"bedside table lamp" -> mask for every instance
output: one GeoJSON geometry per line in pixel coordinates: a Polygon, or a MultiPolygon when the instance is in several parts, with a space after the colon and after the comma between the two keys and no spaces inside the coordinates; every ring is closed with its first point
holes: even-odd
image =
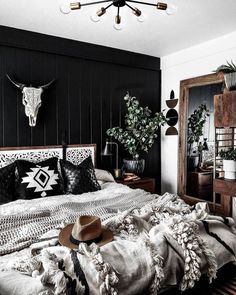
{"type": "Polygon", "coordinates": [[[114,174],[115,178],[120,178],[121,174],[121,170],[118,167],[118,144],[115,142],[109,142],[107,139],[106,142],[105,147],[101,154],[103,156],[109,156],[113,155],[109,146],[111,145],[115,145],[116,147],[116,168],[114,170],[114,174]]]}

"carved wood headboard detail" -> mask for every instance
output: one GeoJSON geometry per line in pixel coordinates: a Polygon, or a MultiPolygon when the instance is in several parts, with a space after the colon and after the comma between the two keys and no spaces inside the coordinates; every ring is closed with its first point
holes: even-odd
{"type": "MultiPolygon", "coordinates": [[[[63,156],[63,147],[60,145],[53,146],[40,146],[18,147],[8,147],[0,148],[0,168],[1,168],[13,162],[18,159],[22,159],[27,160],[34,162],[42,161],[47,159],[51,157],[57,157],[62,160],[63,156]]],[[[80,163],[86,158],[91,155],[94,166],[96,165],[96,144],[75,144],[73,145],[68,145],[66,148],[66,159],[76,165],[80,163]]]]}

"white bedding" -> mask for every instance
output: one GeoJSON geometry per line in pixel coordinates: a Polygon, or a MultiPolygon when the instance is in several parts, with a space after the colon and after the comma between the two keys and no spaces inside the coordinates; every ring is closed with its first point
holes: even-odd
{"type": "MultiPolygon", "coordinates": [[[[182,290],[193,286],[199,277],[198,272],[207,272],[212,279],[215,275],[216,269],[229,262],[235,262],[236,242],[232,219],[228,219],[228,226],[221,217],[210,216],[204,203],[197,205],[193,210],[177,197],[169,194],[162,196],[152,195],[141,190],[133,190],[126,186],[115,183],[103,183],[101,191],[79,195],[71,195],[50,197],[42,199],[20,200],[0,206],[0,225],[8,225],[6,218],[10,216],[14,222],[25,213],[33,213],[48,210],[53,215],[54,209],[58,207],[59,213],[63,220],[59,227],[63,226],[75,218],[75,211],[79,215],[88,212],[100,216],[106,226],[115,232],[115,240],[99,249],[94,245],[86,247],[82,244],[77,255],[90,288],[90,294],[120,294],[124,295],[141,294],[156,294],[158,289],[179,283],[182,290]],[[210,232],[216,233],[220,241],[206,232],[206,223],[210,232]],[[68,220],[64,219],[63,214],[68,214],[68,220]],[[94,263],[98,259],[98,264],[94,263]],[[99,266],[99,271],[95,265],[99,266]]],[[[0,295],[43,294],[65,294],[65,286],[57,286],[55,281],[43,280],[47,265],[46,258],[49,254],[70,262],[70,251],[65,247],[57,246],[58,239],[55,238],[51,240],[33,243],[30,247],[0,257],[0,295]],[[44,270],[36,271],[37,267],[31,263],[33,259],[44,263],[44,270]],[[31,256],[39,249],[36,256],[31,256]]],[[[43,238],[52,236],[57,237],[59,229],[44,232],[43,238]]],[[[0,232],[0,251],[4,246],[1,239],[1,233],[10,234],[12,229],[6,230],[3,226],[0,232]]],[[[58,265],[54,275],[61,273],[58,265]]],[[[14,230],[21,228],[14,223],[14,230]]],[[[64,271],[71,275],[69,267],[64,271]]],[[[16,237],[15,245],[20,242],[16,237]]],[[[51,265],[49,270],[53,273],[51,265]]],[[[77,294],[83,294],[82,290],[77,294]]],[[[32,220],[28,220],[30,225],[32,220]]]]}
{"type": "Polygon", "coordinates": [[[76,203],[92,202],[107,199],[111,199],[116,197],[122,194],[132,191],[128,186],[121,185],[114,182],[108,182],[104,183],[100,182],[102,189],[94,192],[77,195],[70,194],[66,195],[62,195],[47,197],[42,199],[38,199],[26,200],[20,199],[10,203],[5,204],[0,206],[0,217],[8,215],[17,214],[27,211],[28,212],[33,212],[41,208],[45,207],[45,203],[47,206],[58,204],[62,204],[66,202],[78,202],[76,203]],[[44,202],[39,202],[42,201],[44,202]]]}

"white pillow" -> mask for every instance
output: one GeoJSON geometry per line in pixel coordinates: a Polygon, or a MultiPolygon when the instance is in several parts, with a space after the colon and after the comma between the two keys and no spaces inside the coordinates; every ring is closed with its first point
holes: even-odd
{"type": "Polygon", "coordinates": [[[98,181],[107,182],[115,182],[114,178],[111,173],[105,170],[95,168],[95,175],[98,181]]]}

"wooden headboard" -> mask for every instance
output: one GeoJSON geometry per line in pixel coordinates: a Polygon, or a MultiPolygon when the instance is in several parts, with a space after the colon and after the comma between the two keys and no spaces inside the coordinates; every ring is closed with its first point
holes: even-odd
{"type": "Polygon", "coordinates": [[[63,148],[62,145],[48,146],[40,146],[18,147],[8,147],[0,148],[0,168],[1,168],[13,162],[18,159],[28,160],[33,162],[37,162],[45,160],[51,157],[58,157],[59,159],[63,159],[63,155],[69,161],[76,165],[80,163],[89,156],[91,155],[94,166],[96,165],[96,144],[77,144],[73,145],[69,145],[63,148]]]}

